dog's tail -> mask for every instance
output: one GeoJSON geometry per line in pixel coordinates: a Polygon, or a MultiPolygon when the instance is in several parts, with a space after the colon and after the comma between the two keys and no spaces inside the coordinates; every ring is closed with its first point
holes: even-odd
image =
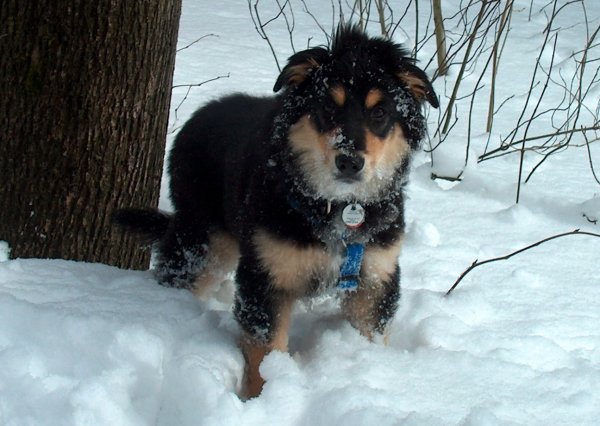
{"type": "Polygon", "coordinates": [[[171,221],[171,215],[154,209],[143,209],[127,208],[125,209],[119,209],[113,212],[111,218],[111,222],[117,225],[126,231],[134,234],[138,236],[142,244],[150,245],[160,240],[166,233],[171,221]]]}

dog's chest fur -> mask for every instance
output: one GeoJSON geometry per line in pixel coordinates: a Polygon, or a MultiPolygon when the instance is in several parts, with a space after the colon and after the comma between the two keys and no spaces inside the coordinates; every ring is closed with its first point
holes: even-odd
{"type": "Polygon", "coordinates": [[[252,232],[253,245],[264,269],[269,271],[274,287],[301,295],[318,293],[335,287],[340,277],[340,269],[346,257],[346,244],[357,243],[365,246],[368,253],[372,248],[380,249],[394,244],[401,238],[404,228],[402,191],[390,195],[380,203],[362,206],[365,211],[364,223],[356,229],[349,228],[342,219],[342,213],[349,203],[328,203],[323,201],[297,197],[295,193],[280,199],[280,209],[270,208],[258,227],[252,232]],[[277,209],[280,215],[272,216],[277,209]]]}

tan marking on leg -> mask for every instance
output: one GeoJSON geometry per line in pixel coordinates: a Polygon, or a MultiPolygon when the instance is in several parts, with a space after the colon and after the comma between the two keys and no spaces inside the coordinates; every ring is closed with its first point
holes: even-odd
{"type": "Polygon", "coordinates": [[[384,98],[384,96],[381,90],[379,89],[371,89],[367,94],[366,98],[365,99],[365,107],[368,109],[372,108],[384,98]]]}
{"type": "Polygon", "coordinates": [[[240,395],[241,399],[248,399],[256,397],[261,393],[265,380],[260,376],[259,367],[266,354],[269,352],[268,347],[262,344],[258,343],[248,336],[244,336],[241,340],[240,344],[245,361],[244,375],[240,395]]]}
{"type": "Polygon", "coordinates": [[[289,328],[291,321],[291,314],[295,298],[288,294],[282,294],[279,307],[279,311],[276,317],[277,322],[273,337],[269,343],[260,343],[248,335],[244,335],[241,340],[240,344],[245,360],[245,365],[243,382],[240,396],[245,399],[257,397],[261,392],[265,381],[260,374],[259,368],[265,356],[273,350],[287,352],[288,348],[288,342],[289,328]]]}
{"type": "Polygon", "coordinates": [[[329,93],[336,104],[340,107],[341,107],[345,104],[346,98],[346,92],[343,86],[339,85],[330,89],[329,93]]]}
{"type": "Polygon", "coordinates": [[[289,329],[291,322],[291,315],[295,299],[292,295],[286,294],[282,296],[281,303],[277,317],[277,323],[270,347],[271,349],[283,352],[287,352],[288,348],[289,333],[289,329]]]}
{"type": "Polygon", "coordinates": [[[383,336],[383,342],[384,346],[389,346],[390,333],[389,328],[390,327],[386,327],[386,329],[383,336]]]}
{"type": "Polygon", "coordinates": [[[310,279],[316,274],[325,275],[332,269],[332,260],[325,248],[316,245],[306,246],[301,246],[293,242],[280,239],[263,230],[258,230],[255,234],[253,239],[259,258],[271,277],[275,288],[299,295],[305,294],[310,283],[310,279]]]}
{"type": "Polygon", "coordinates": [[[342,302],[342,311],[345,317],[350,323],[355,328],[364,336],[371,340],[373,339],[373,332],[375,328],[375,319],[373,310],[374,306],[373,299],[379,299],[381,296],[381,288],[364,288],[362,281],[359,285],[358,290],[345,296],[342,302]]]}
{"type": "Polygon", "coordinates": [[[361,272],[361,280],[357,291],[348,294],[342,301],[342,309],[345,316],[352,325],[359,330],[361,334],[372,340],[374,332],[377,326],[378,316],[377,309],[386,292],[385,284],[389,281],[397,266],[403,239],[401,238],[395,243],[387,247],[373,246],[368,246],[365,250],[361,272]]]}
{"type": "Polygon", "coordinates": [[[365,249],[365,253],[363,259],[362,273],[365,279],[371,282],[374,281],[388,281],[395,272],[404,238],[404,235],[391,245],[386,247],[374,246],[369,246],[365,249]]]}
{"type": "Polygon", "coordinates": [[[212,290],[226,278],[226,276],[234,271],[239,259],[239,245],[236,239],[230,234],[223,232],[217,232],[209,236],[209,241],[206,262],[204,267],[195,280],[193,292],[195,296],[202,298],[206,298],[212,290]]]}

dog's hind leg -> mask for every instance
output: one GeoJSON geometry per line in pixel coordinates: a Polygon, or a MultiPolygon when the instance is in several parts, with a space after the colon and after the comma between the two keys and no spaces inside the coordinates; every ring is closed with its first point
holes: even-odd
{"type": "Polygon", "coordinates": [[[160,284],[177,288],[193,289],[196,277],[205,264],[205,259],[208,246],[208,226],[197,219],[189,219],[179,214],[175,214],[163,239],[158,243],[155,264],[155,274],[160,284]]]}
{"type": "Polygon", "coordinates": [[[194,283],[193,292],[196,296],[202,299],[206,299],[210,296],[211,292],[218,288],[221,283],[226,279],[228,275],[235,271],[239,258],[239,246],[238,242],[231,234],[221,231],[215,231],[210,234],[209,239],[207,252],[202,270],[197,275],[194,283]]]}

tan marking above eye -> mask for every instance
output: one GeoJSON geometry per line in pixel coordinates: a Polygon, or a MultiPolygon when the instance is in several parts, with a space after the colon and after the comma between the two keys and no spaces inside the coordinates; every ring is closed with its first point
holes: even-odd
{"type": "Polygon", "coordinates": [[[368,109],[372,108],[384,98],[384,96],[383,92],[379,89],[371,89],[368,93],[365,99],[365,107],[368,109]]]}
{"type": "Polygon", "coordinates": [[[346,92],[343,86],[339,85],[330,89],[330,94],[334,102],[340,107],[344,105],[346,100],[346,92]]]}

